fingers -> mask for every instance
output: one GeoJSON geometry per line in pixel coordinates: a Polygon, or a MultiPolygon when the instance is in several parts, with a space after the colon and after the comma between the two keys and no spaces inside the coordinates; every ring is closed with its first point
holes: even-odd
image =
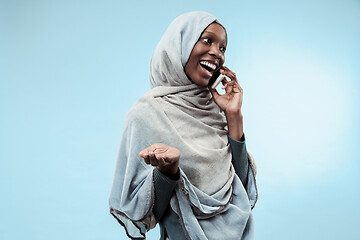
{"type": "Polygon", "coordinates": [[[151,152],[148,153],[143,155],[143,158],[146,164],[149,164],[153,166],[158,166],[159,164],[159,159],[157,158],[155,153],[151,152]]]}
{"type": "Polygon", "coordinates": [[[209,89],[214,99],[216,99],[221,96],[216,89],[210,88],[209,86],[209,89]]]}
{"type": "Polygon", "coordinates": [[[220,73],[224,74],[225,75],[231,79],[232,80],[237,81],[236,74],[228,68],[224,66],[222,66],[221,70],[220,68],[220,73]]]}
{"type": "Polygon", "coordinates": [[[223,85],[222,89],[225,89],[226,93],[237,92],[235,93],[242,92],[243,92],[243,90],[240,85],[238,81],[235,73],[228,68],[224,66],[222,66],[222,68],[220,71],[221,73],[225,75],[231,79],[231,81],[227,81],[225,78],[222,83],[223,85]]]}
{"type": "Polygon", "coordinates": [[[233,80],[228,82],[221,88],[224,89],[225,89],[226,93],[230,93],[233,92],[238,93],[243,91],[244,90],[240,87],[239,83],[233,80]]]}
{"type": "MultiPolygon", "coordinates": [[[[139,156],[144,159],[145,163],[154,166],[160,166],[160,167],[164,166],[169,163],[169,158],[172,159],[173,157],[171,153],[170,155],[166,152],[168,152],[169,148],[167,145],[163,144],[153,144],[148,147],[140,152],[139,156]]],[[[173,149],[174,152],[174,148],[170,148],[173,149]]]]}
{"type": "Polygon", "coordinates": [[[166,161],[165,158],[161,157],[157,157],[158,162],[158,166],[161,167],[165,166],[166,165],[166,161]]]}
{"type": "Polygon", "coordinates": [[[150,154],[149,156],[150,164],[153,166],[157,166],[159,164],[157,159],[155,155],[156,154],[150,154]]]}
{"type": "Polygon", "coordinates": [[[225,87],[229,81],[228,81],[226,77],[225,76],[222,80],[222,82],[221,82],[223,85],[222,89],[225,89],[224,85],[225,87]]]}
{"type": "Polygon", "coordinates": [[[149,146],[149,147],[141,151],[139,154],[140,157],[143,158],[146,164],[151,164],[152,166],[156,166],[158,165],[158,161],[155,156],[154,150],[156,150],[156,148],[152,145],[149,146]]]}

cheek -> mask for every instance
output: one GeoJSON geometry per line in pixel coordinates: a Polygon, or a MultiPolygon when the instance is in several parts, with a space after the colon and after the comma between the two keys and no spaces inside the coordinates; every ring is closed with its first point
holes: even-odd
{"type": "Polygon", "coordinates": [[[194,74],[192,74],[194,71],[195,70],[194,63],[192,60],[192,58],[189,58],[189,59],[185,66],[184,70],[186,75],[191,79],[193,77],[192,75],[194,74]]]}
{"type": "Polygon", "coordinates": [[[220,65],[222,66],[224,64],[225,60],[225,55],[223,55],[220,60],[220,65]]]}
{"type": "Polygon", "coordinates": [[[189,59],[187,64],[185,68],[185,70],[190,71],[188,72],[186,73],[188,74],[196,69],[197,63],[198,62],[195,56],[192,54],[189,59]]]}

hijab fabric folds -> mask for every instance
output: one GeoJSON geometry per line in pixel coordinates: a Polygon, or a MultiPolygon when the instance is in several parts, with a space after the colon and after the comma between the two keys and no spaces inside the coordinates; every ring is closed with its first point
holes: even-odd
{"type": "Polygon", "coordinates": [[[253,220],[251,210],[257,199],[257,192],[255,180],[255,170],[251,156],[249,155],[251,162],[248,174],[248,182],[245,190],[231,163],[232,158],[227,135],[227,126],[225,116],[213,100],[209,91],[206,87],[200,87],[189,80],[184,71],[185,65],[195,44],[207,26],[214,22],[220,23],[214,16],[205,12],[190,12],[177,17],[170,25],[155,49],[150,63],[150,81],[152,89],[136,102],[126,116],[115,171],[112,188],[109,201],[111,214],[124,226],[129,237],[136,239],[143,239],[147,231],[155,226],[156,222],[151,211],[154,203],[153,167],[146,164],[139,156],[139,152],[150,145],[156,143],[163,143],[176,148],[180,150],[180,180],[171,199],[171,208],[178,214],[186,236],[190,239],[253,239],[253,220]]]}

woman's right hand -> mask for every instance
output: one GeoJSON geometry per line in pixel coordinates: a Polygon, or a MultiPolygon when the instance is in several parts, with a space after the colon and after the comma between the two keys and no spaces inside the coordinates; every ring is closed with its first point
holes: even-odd
{"type": "Polygon", "coordinates": [[[155,167],[157,167],[159,171],[165,174],[170,175],[168,174],[173,175],[177,173],[179,165],[180,153],[178,149],[171,147],[162,143],[157,143],[151,145],[140,152],[139,155],[142,159],[143,158],[146,164],[150,164],[155,167]]]}

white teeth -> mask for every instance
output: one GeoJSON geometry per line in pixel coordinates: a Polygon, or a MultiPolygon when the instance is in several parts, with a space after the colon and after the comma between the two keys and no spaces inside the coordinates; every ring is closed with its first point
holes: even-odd
{"type": "Polygon", "coordinates": [[[216,65],[206,61],[201,61],[200,63],[204,65],[205,65],[213,70],[217,69],[216,68],[216,65]]]}

